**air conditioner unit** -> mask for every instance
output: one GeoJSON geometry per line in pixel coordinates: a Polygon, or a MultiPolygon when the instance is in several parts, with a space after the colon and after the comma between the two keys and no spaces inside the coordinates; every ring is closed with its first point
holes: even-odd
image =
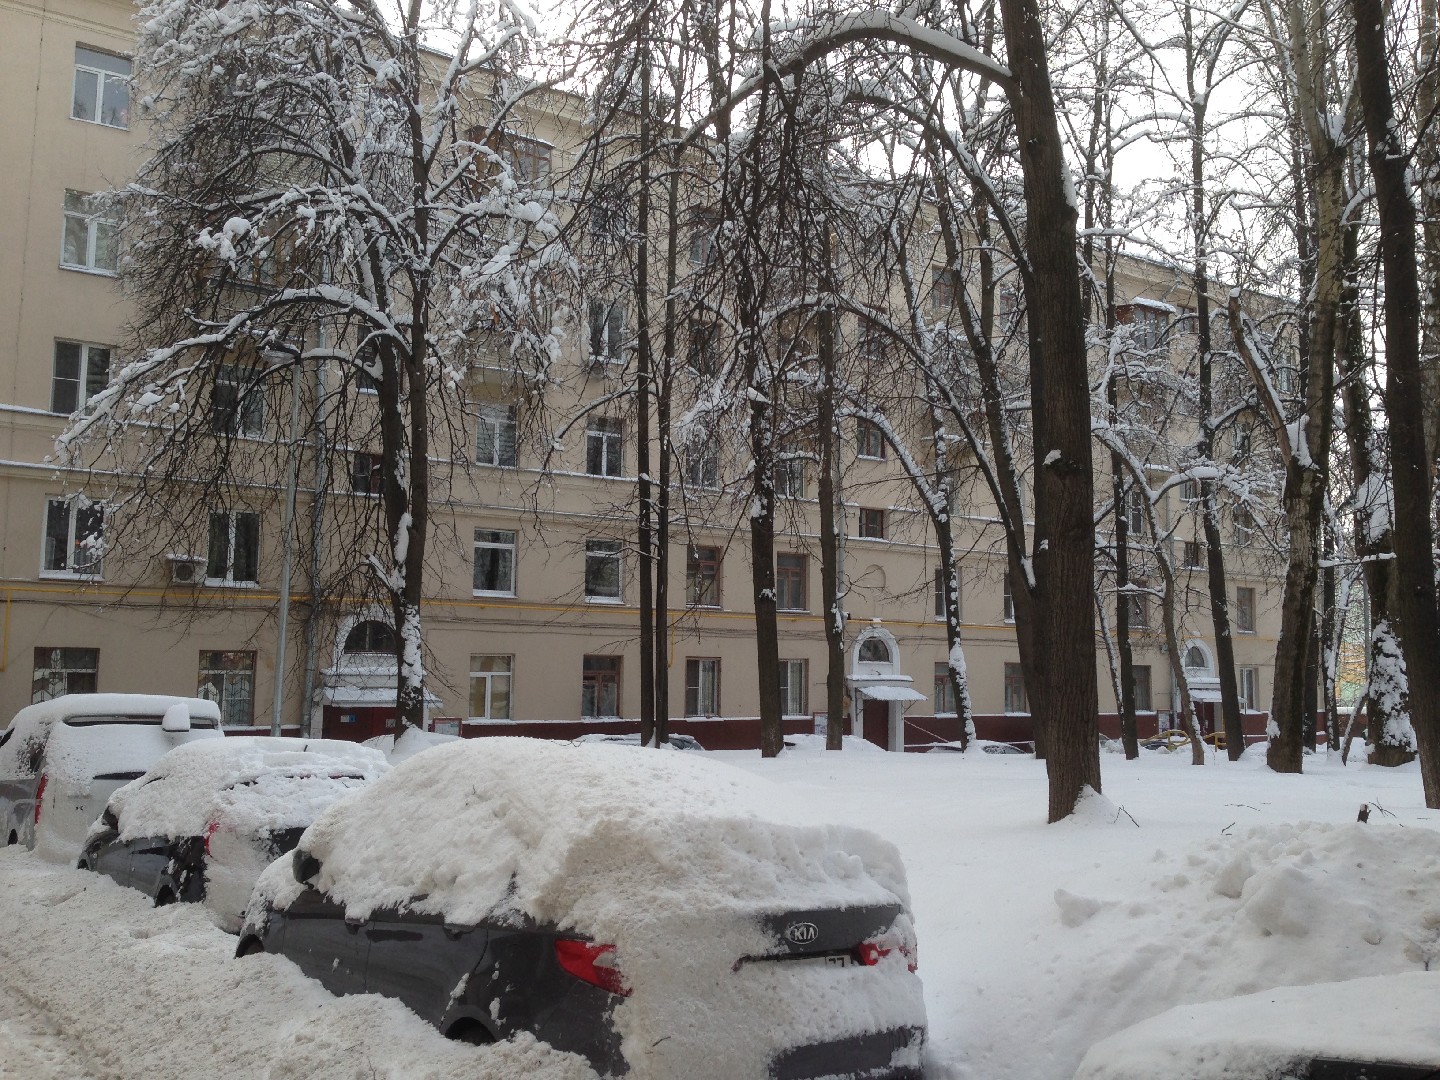
{"type": "Polygon", "coordinates": [[[167,554],[170,565],[170,576],[172,584],[183,585],[196,585],[203,581],[206,560],[199,556],[167,554]]]}

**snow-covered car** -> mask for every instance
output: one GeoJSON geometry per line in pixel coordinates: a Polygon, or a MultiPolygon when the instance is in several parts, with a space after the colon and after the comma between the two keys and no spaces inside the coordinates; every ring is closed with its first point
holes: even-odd
{"type": "Polygon", "coordinates": [[[214,702],[196,698],[131,694],[74,694],[27,706],[18,712],[0,738],[0,837],[6,845],[21,844],[60,856],[72,863],[85,841],[90,826],[115,790],[136,778],[171,749],[189,742],[222,737],[219,708],[214,702]]]}
{"type": "MultiPolygon", "coordinates": [[[[624,734],[598,733],[587,733],[576,738],[573,742],[577,745],[591,745],[600,744],[633,746],[638,747],[642,745],[641,737],[638,733],[624,734]]],[[[667,745],[674,749],[688,751],[704,751],[704,747],[695,737],[685,734],[671,733],[667,739],[667,745]]]]}
{"type": "Polygon", "coordinates": [[[894,846],[866,831],[817,820],[808,806],[780,786],[700,754],[640,754],[628,749],[496,736],[425,751],[316,819],[289,860],[279,859],[260,876],[237,950],[239,957],[262,951],[283,954],[336,994],[376,992],[398,998],[449,1037],[484,1043],[528,1031],[557,1049],[583,1055],[600,1073],[644,1080],[694,1076],[913,1080],[921,1075],[926,1022],[903,866],[894,846]]]}
{"type": "Polygon", "coordinates": [[[215,742],[186,744],[166,754],[143,775],[115,792],[89,834],[78,865],[104,874],[153,898],[157,907],[172,902],[204,902],[217,924],[232,933],[239,929],[257,877],[271,861],[294,848],[305,828],[329,805],[390,770],[381,751],[344,741],[242,736],[215,742]]]}
{"type": "Polygon", "coordinates": [[[1280,987],[1261,993],[1171,1009],[1094,1044],[1082,1060],[1074,1080],[1433,1080],[1440,1072],[1440,972],[1418,971],[1323,984],[1280,987]]]}
{"type": "Polygon", "coordinates": [[[968,748],[957,741],[934,743],[925,748],[926,753],[963,753],[968,749],[994,755],[1020,755],[1028,752],[1015,744],[985,740],[971,739],[968,748]]]}

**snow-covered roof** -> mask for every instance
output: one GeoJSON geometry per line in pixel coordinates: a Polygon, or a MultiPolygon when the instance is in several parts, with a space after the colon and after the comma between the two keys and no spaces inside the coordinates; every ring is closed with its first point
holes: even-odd
{"type": "MultiPolygon", "coordinates": [[[[274,793],[273,783],[281,778],[327,773],[356,776],[368,782],[390,770],[380,750],[338,740],[310,740],[264,736],[241,736],[183,744],[166,754],[141,777],[115,792],[109,805],[118,817],[121,840],[150,836],[201,836],[218,805],[237,807],[257,796],[274,793]],[[221,795],[227,788],[268,778],[261,792],[221,795]]],[[[275,825],[290,823],[283,813],[276,812],[275,825]]],[[[332,792],[318,798],[327,805],[339,792],[332,792]]],[[[313,820],[313,813],[295,824],[313,820]]]]}
{"type": "Polygon", "coordinates": [[[68,717],[117,716],[162,716],[174,703],[183,702],[188,706],[192,720],[221,721],[217,703],[201,698],[138,694],[98,693],[94,694],[72,694],[33,704],[21,709],[10,722],[11,728],[20,724],[47,727],[68,717]]]}
{"type": "Polygon", "coordinates": [[[862,684],[858,687],[866,697],[878,701],[888,701],[910,702],[927,700],[926,696],[910,687],[896,685],[874,684],[862,684]]]}

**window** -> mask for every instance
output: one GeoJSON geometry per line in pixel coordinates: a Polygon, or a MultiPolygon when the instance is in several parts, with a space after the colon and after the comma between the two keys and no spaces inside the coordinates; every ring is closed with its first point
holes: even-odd
{"type": "Polygon", "coordinates": [[[1259,678],[1257,667],[1243,667],[1237,669],[1238,694],[1240,701],[1240,706],[1246,710],[1253,711],[1257,708],[1259,678]]]}
{"type": "Polygon", "coordinates": [[[476,459],[478,464],[513,468],[517,463],[517,422],[515,406],[500,404],[489,404],[480,407],[477,428],[476,459]]]}
{"type": "Polygon", "coordinates": [[[686,662],[686,686],[685,715],[690,716],[714,716],[719,714],[719,694],[720,660],[716,658],[689,658],[686,662]]]}
{"type": "Polygon", "coordinates": [[[1201,495],[1200,486],[1196,480],[1185,480],[1180,487],[1179,495],[1182,501],[1189,502],[1193,502],[1199,499],[1201,495]]]}
{"type": "Polygon", "coordinates": [[[859,512],[859,534],[861,538],[885,539],[885,511],[881,509],[868,509],[862,508],[859,512]]]}
{"type": "Polygon", "coordinates": [[[879,637],[873,636],[861,642],[858,651],[857,658],[859,662],[870,663],[888,664],[892,662],[890,650],[885,640],[879,637]]]}
{"type": "Polygon", "coordinates": [[[75,51],[75,69],[71,118],[121,129],[128,129],[129,111],[129,78],[131,74],[131,62],[124,58],[77,45],[75,51]]]}
{"type": "Polygon", "coordinates": [[[254,721],[254,683],[256,654],[252,651],[203,651],[199,653],[198,696],[219,705],[223,726],[251,727],[254,721]]]}
{"type": "Polygon", "coordinates": [[[98,648],[36,647],[34,651],[34,664],[32,684],[32,704],[76,693],[96,693],[98,685],[98,648]]]}
{"type": "Polygon", "coordinates": [[[259,514],[251,512],[211,512],[209,522],[209,539],[206,575],[208,584],[256,583],[258,575],[259,514]]]}
{"type": "Polygon", "coordinates": [[[936,715],[957,713],[957,708],[954,687],[951,680],[948,663],[935,663],[933,670],[933,708],[936,715]]]}
{"type": "Polygon", "coordinates": [[[930,305],[933,313],[942,317],[955,307],[959,294],[959,276],[957,270],[935,267],[932,270],[932,287],[930,295],[930,305]]]}
{"type": "Polygon", "coordinates": [[[808,662],[804,659],[780,659],[779,664],[779,672],[781,711],[783,716],[797,716],[808,715],[807,691],[808,687],[808,662]]]}
{"type": "Polygon", "coordinates": [[[42,570],[50,574],[66,574],[97,577],[102,573],[104,505],[79,496],[65,498],[51,498],[47,500],[42,570]]]}
{"type": "Polygon", "coordinates": [[[1164,340],[1168,313],[1162,309],[1146,306],[1137,305],[1132,308],[1133,344],[1137,350],[1151,351],[1160,348],[1164,340]]]}
{"type": "Polygon", "coordinates": [[[368,655],[375,655],[393,658],[396,653],[396,641],[393,630],[387,623],[373,619],[358,621],[348,632],[342,647],[343,654],[347,656],[368,655]]]}
{"type": "Polygon", "coordinates": [[[718,447],[711,441],[687,451],[685,477],[688,485],[693,488],[714,489],[719,487],[719,470],[718,447]]]}
{"type": "Polygon", "coordinates": [[[624,307],[619,301],[609,302],[593,298],[589,303],[589,331],[590,353],[592,360],[619,361],[622,357],[622,347],[624,331],[624,307]]]}
{"type": "Polygon", "coordinates": [[[687,564],[687,601],[691,606],[706,607],[720,607],[720,572],[721,550],[717,547],[693,547],[689,548],[687,564]]]}
{"type": "Polygon", "coordinates": [[[551,171],[551,146],[543,141],[507,132],[501,134],[499,141],[501,155],[510,169],[515,180],[523,183],[534,184],[547,178],[551,171]]]}
{"type": "Polygon", "coordinates": [[[586,543],[584,585],[586,599],[618,603],[622,598],[621,565],[621,542],[613,540],[589,539],[586,543]]]}
{"type": "Polygon", "coordinates": [[[217,371],[211,391],[210,422],[212,431],[217,434],[230,436],[259,437],[264,432],[264,401],[256,370],[235,365],[224,365],[217,371]]]}
{"type": "Polygon", "coordinates": [[[803,498],[805,494],[805,458],[797,456],[786,456],[775,464],[773,472],[773,483],[776,496],[783,498],[803,498]]]}
{"type": "Polygon", "coordinates": [[[1028,713],[1029,710],[1022,667],[1020,663],[1006,662],[1004,666],[1004,713],[1028,713]]]}
{"type": "Polygon", "coordinates": [[[475,529],[474,534],[474,555],[473,590],[476,595],[515,596],[516,533],[512,531],[475,529]]]}
{"type": "Polygon", "coordinates": [[[1127,523],[1129,535],[1140,537],[1144,533],[1146,517],[1146,494],[1138,489],[1132,489],[1127,496],[1127,523]]]}
{"type": "Polygon", "coordinates": [[[883,459],[886,455],[886,444],[883,432],[879,426],[867,420],[861,419],[857,421],[857,453],[860,458],[883,459]]]}
{"type": "Polygon", "coordinates": [[[857,320],[857,351],[861,360],[868,362],[878,362],[884,358],[887,341],[884,329],[875,319],[860,315],[857,320]]]}
{"type": "Polygon", "coordinates": [[[1249,427],[1237,427],[1232,435],[1231,458],[1232,464],[1243,465],[1250,460],[1252,453],[1252,433],[1249,427]]]}
{"type": "Polygon", "coordinates": [[[586,655],[582,662],[582,694],[581,717],[606,717],[619,716],[622,658],[618,656],[586,655]]]}
{"type": "Polygon", "coordinates": [[[715,324],[692,320],[689,325],[689,331],[687,347],[687,364],[702,377],[714,377],[719,371],[718,342],[718,332],[715,324]]]}
{"type": "Polygon", "coordinates": [[[1239,502],[1235,507],[1233,513],[1234,537],[1236,545],[1249,545],[1253,540],[1256,524],[1256,520],[1249,506],[1239,502]]]}
{"type": "Polygon", "coordinates": [[[1012,585],[1012,579],[1010,574],[1007,570],[1003,579],[1003,590],[1002,605],[1003,621],[1007,623],[1013,623],[1015,619],[1014,599],[1012,585]]]}
{"type": "Polygon", "coordinates": [[[776,596],[777,606],[780,610],[795,611],[808,611],[807,569],[808,559],[804,553],[778,553],[776,559],[776,596]]]}
{"type": "MultiPolygon", "coordinates": [[[[1131,628],[1144,629],[1150,627],[1149,612],[1149,598],[1144,592],[1130,591],[1125,594],[1125,598],[1129,617],[1129,624],[1131,628]]],[[[1131,583],[1130,590],[1136,590],[1145,589],[1144,585],[1140,583],[1131,583]]]]}
{"type": "Polygon", "coordinates": [[[109,382],[111,351],[108,347],[56,340],[53,369],[51,412],[69,415],[77,411],[93,396],[106,388],[109,382]]]}
{"type": "Polygon", "coordinates": [[[593,476],[618,477],[623,475],[624,464],[623,451],[623,422],[618,418],[599,416],[590,416],[586,437],[586,472],[593,476]]]}
{"type": "Polygon", "coordinates": [[[380,495],[382,491],[382,459],[380,455],[356,451],[352,456],[351,487],[353,493],[369,495],[380,495]]]}
{"type": "Polygon", "coordinates": [[[696,267],[709,265],[714,262],[716,255],[716,235],[720,222],[717,215],[703,212],[696,214],[692,229],[689,256],[691,264],[696,267]]]}
{"type": "Polygon", "coordinates": [[[1256,596],[1254,587],[1236,587],[1236,625],[1238,630],[1245,632],[1254,632],[1256,628],[1256,596]]]}
{"type": "Polygon", "coordinates": [[[1198,541],[1185,541],[1183,552],[1183,566],[1190,569],[1199,568],[1205,565],[1202,556],[1202,544],[1198,541]]]}
{"type": "MultiPolygon", "coordinates": [[[[946,617],[945,606],[946,583],[943,568],[935,567],[932,590],[933,606],[933,614],[936,619],[942,620],[946,617]]],[[[955,594],[954,598],[957,618],[961,618],[962,608],[962,598],[960,570],[958,565],[955,570],[955,594]]]]}
{"type": "Polygon", "coordinates": [[[1134,706],[1137,711],[1147,712],[1152,711],[1152,694],[1151,667],[1147,665],[1133,665],[1132,670],[1132,684],[1134,700],[1134,706]]]}
{"type": "Polygon", "coordinates": [[[94,203],[94,197],[87,193],[67,190],[64,197],[64,229],[61,264],[65,268],[94,271],[114,274],[118,265],[118,246],[117,229],[113,222],[100,217],[94,203]]]}
{"type": "Polygon", "coordinates": [[[513,657],[501,655],[471,655],[470,660],[470,687],[469,716],[473,719],[511,719],[511,676],[513,657]]]}

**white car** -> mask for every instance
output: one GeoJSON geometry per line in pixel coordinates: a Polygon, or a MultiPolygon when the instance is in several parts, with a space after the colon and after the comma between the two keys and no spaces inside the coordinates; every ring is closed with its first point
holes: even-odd
{"type": "Polygon", "coordinates": [[[18,712],[0,738],[0,837],[6,845],[20,844],[62,858],[73,866],[92,824],[114,791],[137,777],[170,750],[186,742],[223,736],[217,704],[199,698],[130,694],[75,694],[28,706],[18,712]]]}

